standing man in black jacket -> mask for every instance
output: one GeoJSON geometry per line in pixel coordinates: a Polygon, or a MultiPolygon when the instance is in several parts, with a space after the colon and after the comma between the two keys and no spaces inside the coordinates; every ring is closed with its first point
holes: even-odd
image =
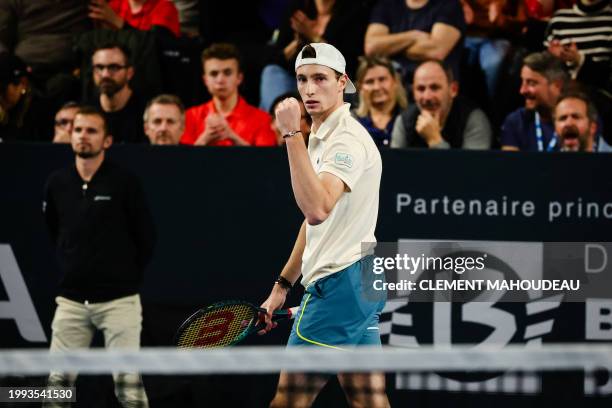
{"type": "MultiPolygon", "coordinates": [[[[83,107],[76,114],[71,135],[71,144],[76,156],[75,165],[55,172],[47,180],[43,209],[50,234],[56,245],[60,266],[64,274],[60,295],[56,298],[57,306],[52,325],[51,351],[89,347],[96,329],[103,331],[106,348],[139,349],[142,323],[142,310],[138,292],[145,267],[152,256],[155,238],[154,226],[141,185],[137,178],[105,159],[105,151],[113,142],[102,113],[92,108],[83,107]]],[[[114,373],[115,394],[123,406],[148,407],[148,401],[140,376],[136,373],[114,373]]],[[[76,374],[50,373],[49,385],[72,385],[76,379],[76,374]]]]}

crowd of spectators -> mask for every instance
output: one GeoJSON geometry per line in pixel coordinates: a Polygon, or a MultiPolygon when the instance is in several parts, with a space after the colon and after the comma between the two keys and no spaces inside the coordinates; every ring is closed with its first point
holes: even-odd
{"type": "MultiPolygon", "coordinates": [[[[115,143],[140,143],[209,146],[277,146],[283,144],[274,120],[274,107],[288,95],[298,98],[293,63],[302,46],[311,42],[327,42],[336,46],[347,58],[347,73],[357,84],[358,94],[349,98],[354,117],[364,125],[379,148],[500,149],[507,151],[609,151],[612,138],[612,6],[609,0],[258,0],[244,6],[249,22],[231,21],[235,5],[192,0],[7,0],[0,3],[0,141],[69,143],[75,113],[81,105],[93,105],[105,114],[115,143]]],[[[302,132],[307,142],[310,122],[303,105],[302,132]]]]}

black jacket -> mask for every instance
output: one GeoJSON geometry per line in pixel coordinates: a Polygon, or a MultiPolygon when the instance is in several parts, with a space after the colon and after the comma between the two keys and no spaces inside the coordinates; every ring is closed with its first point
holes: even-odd
{"type": "Polygon", "coordinates": [[[74,166],[54,172],[47,180],[43,208],[50,235],[55,243],[61,268],[64,274],[61,286],[61,295],[73,300],[98,302],[110,300],[137,293],[145,267],[152,257],[155,240],[155,227],[140,182],[134,175],[105,160],[88,184],[83,181],[74,166]]]}
{"type": "MultiPolygon", "coordinates": [[[[461,96],[457,96],[454,100],[444,126],[441,132],[442,138],[453,148],[462,148],[463,142],[463,136],[469,116],[477,107],[469,100],[461,96]]],[[[420,137],[416,131],[416,124],[418,117],[421,113],[416,104],[412,104],[401,116],[406,131],[407,147],[416,147],[427,148],[427,143],[420,137]]]]}

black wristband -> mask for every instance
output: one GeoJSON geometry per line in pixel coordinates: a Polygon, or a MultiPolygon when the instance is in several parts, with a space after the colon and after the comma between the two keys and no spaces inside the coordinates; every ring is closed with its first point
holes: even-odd
{"type": "Polygon", "coordinates": [[[288,290],[289,292],[292,288],[292,285],[290,281],[281,275],[277,278],[276,283],[277,283],[283,288],[288,290]]]}
{"type": "Polygon", "coordinates": [[[285,139],[289,137],[291,137],[298,133],[303,133],[299,130],[295,130],[297,131],[292,131],[284,135],[283,134],[283,139],[285,139]]]}

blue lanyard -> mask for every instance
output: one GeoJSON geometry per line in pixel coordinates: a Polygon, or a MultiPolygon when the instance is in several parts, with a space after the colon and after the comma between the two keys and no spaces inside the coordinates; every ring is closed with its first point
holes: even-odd
{"type": "MultiPolygon", "coordinates": [[[[538,148],[539,153],[544,151],[543,134],[540,117],[539,112],[535,111],[535,130],[538,148]]],[[[557,139],[556,135],[553,135],[547,147],[546,151],[549,152],[553,150],[556,145],[557,139]]]]}

